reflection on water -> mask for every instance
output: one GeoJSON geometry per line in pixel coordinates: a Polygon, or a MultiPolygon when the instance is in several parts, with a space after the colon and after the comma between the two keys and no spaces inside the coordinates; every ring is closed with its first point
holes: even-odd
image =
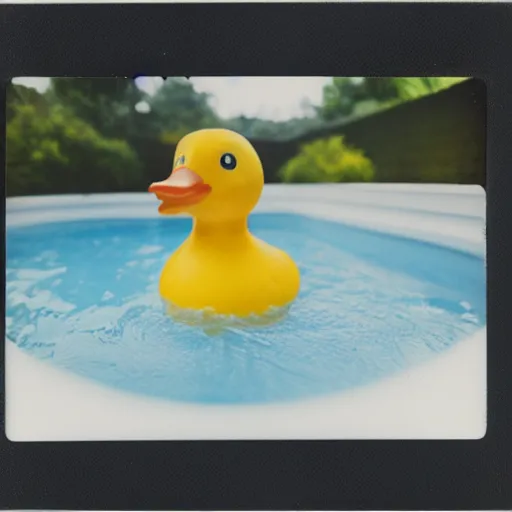
{"type": "Polygon", "coordinates": [[[242,318],[232,315],[224,315],[216,314],[213,309],[196,310],[179,308],[171,303],[164,300],[163,305],[164,310],[174,321],[202,329],[208,336],[217,336],[228,330],[239,329],[252,329],[272,326],[286,318],[291,306],[269,308],[264,314],[258,315],[252,315],[242,318]]]}

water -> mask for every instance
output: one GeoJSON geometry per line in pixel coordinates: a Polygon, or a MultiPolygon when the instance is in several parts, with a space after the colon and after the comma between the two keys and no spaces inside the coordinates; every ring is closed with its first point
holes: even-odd
{"type": "Polygon", "coordinates": [[[115,388],[169,400],[213,404],[257,403],[294,400],[333,393],[370,383],[415,364],[426,361],[485,325],[485,273],[482,259],[432,245],[296,215],[268,214],[251,217],[251,229],[256,235],[290,253],[300,267],[303,282],[300,295],[284,318],[273,325],[260,327],[233,325],[214,331],[177,322],[165,314],[157,290],[160,271],[169,254],[185,239],[191,227],[190,220],[173,218],[68,222],[16,228],[7,231],[6,338],[29,354],[80,375],[115,388]]]}

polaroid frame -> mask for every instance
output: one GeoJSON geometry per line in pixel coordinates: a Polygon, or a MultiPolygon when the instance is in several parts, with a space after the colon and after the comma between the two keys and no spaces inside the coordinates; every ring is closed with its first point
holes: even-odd
{"type": "MultiPolygon", "coordinates": [[[[512,506],[511,466],[512,382],[512,316],[507,298],[512,288],[512,172],[512,125],[512,76],[509,49],[512,45],[512,5],[502,4],[290,4],[0,5],[0,115],[5,119],[6,83],[15,76],[69,76],[202,75],[471,76],[484,80],[488,90],[487,162],[488,402],[487,433],[481,441],[245,441],[14,443],[7,440],[4,427],[5,387],[0,385],[0,509],[123,510],[354,509],[506,509],[512,506]]],[[[4,344],[0,343],[0,368],[4,368],[4,344]]],[[[1,122],[1,138],[5,140],[5,122],[1,122]]],[[[6,144],[1,145],[3,163],[6,144]]],[[[2,290],[5,307],[5,285],[2,290]]]]}

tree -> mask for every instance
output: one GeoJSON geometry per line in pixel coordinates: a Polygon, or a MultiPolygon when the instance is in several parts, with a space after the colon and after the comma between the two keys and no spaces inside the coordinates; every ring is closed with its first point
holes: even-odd
{"type": "Polygon", "coordinates": [[[168,78],[152,97],[140,90],[134,80],[123,78],[58,78],[53,80],[50,92],[58,103],[65,105],[78,117],[86,121],[100,133],[106,136],[124,139],[129,141],[135,138],[161,139],[168,142],[175,143],[188,132],[200,128],[217,126],[219,121],[214,111],[209,104],[209,96],[196,92],[191,83],[181,78],[168,78]],[[144,101],[149,107],[148,111],[143,113],[136,111],[136,105],[144,101]]]}
{"type": "Polygon", "coordinates": [[[351,78],[339,77],[333,77],[332,83],[324,86],[323,93],[323,102],[319,110],[320,115],[324,120],[329,121],[350,116],[354,109],[354,105],[359,101],[365,99],[364,89],[364,85],[351,78]]]}
{"type": "Polygon", "coordinates": [[[139,114],[135,109],[135,105],[146,98],[145,94],[137,88],[133,80],[122,78],[52,78],[51,87],[48,93],[54,102],[65,106],[77,116],[87,122],[101,134],[111,137],[124,137],[132,135],[136,132],[138,123],[147,121],[143,114],[139,114]]]}
{"type": "Polygon", "coordinates": [[[327,121],[345,118],[356,115],[366,115],[386,107],[395,105],[402,102],[419,98],[425,95],[431,94],[464,80],[463,78],[428,77],[421,78],[395,77],[372,77],[357,79],[353,78],[333,77],[332,82],[324,87],[323,96],[323,102],[319,110],[320,116],[327,121]]]}
{"type": "Polygon", "coordinates": [[[465,78],[451,77],[425,77],[415,78],[401,77],[393,79],[397,92],[399,98],[404,101],[416,99],[427,95],[435,93],[452,86],[465,80],[465,78]]]}
{"type": "Polygon", "coordinates": [[[103,137],[95,128],[85,121],[79,118],[68,108],[33,95],[30,101],[22,102],[13,99],[19,99],[19,94],[15,93],[8,96],[14,100],[10,102],[11,118],[7,125],[6,144],[6,186],[8,195],[67,193],[85,193],[132,189],[137,188],[142,181],[140,161],[124,140],[103,137]]]}
{"type": "Polygon", "coordinates": [[[274,121],[257,118],[249,118],[244,116],[241,116],[227,120],[223,123],[223,127],[236,131],[248,138],[279,140],[286,140],[301,135],[310,130],[317,128],[323,124],[321,119],[317,117],[305,117],[295,118],[285,121],[274,121]]]}
{"type": "Polygon", "coordinates": [[[189,131],[205,128],[217,127],[221,123],[209,102],[209,95],[197,92],[189,81],[181,78],[168,78],[158,90],[155,95],[147,100],[153,113],[155,126],[158,133],[162,135],[164,140],[174,143],[189,131]]]}
{"type": "Polygon", "coordinates": [[[14,116],[16,112],[16,107],[23,104],[29,104],[33,105],[38,113],[43,116],[47,108],[47,102],[45,97],[32,88],[17,84],[15,85],[11,85],[7,88],[6,117],[8,123],[14,116]]]}

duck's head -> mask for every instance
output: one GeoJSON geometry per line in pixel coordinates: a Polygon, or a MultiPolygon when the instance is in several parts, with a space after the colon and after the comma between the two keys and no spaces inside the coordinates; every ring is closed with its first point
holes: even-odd
{"type": "Polygon", "coordinates": [[[235,132],[223,129],[204,129],[186,135],[179,143],[176,149],[173,171],[166,180],[151,184],[149,191],[154,193],[162,202],[159,208],[160,213],[165,214],[188,213],[201,220],[212,221],[220,221],[246,217],[257,203],[262,192],[264,181],[262,165],[256,151],[247,139],[235,132]]]}

